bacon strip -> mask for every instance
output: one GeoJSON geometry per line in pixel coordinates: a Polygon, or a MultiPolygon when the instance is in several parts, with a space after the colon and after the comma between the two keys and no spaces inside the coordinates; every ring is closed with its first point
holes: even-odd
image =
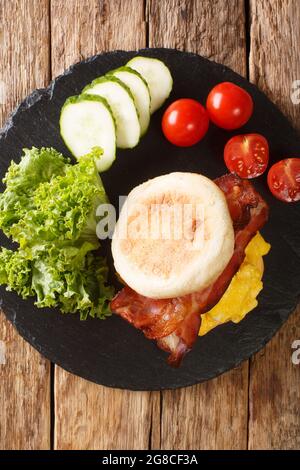
{"type": "Polygon", "coordinates": [[[234,174],[227,174],[215,180],[215,182],[225,194],[232,220],[235,233],[235,249],[232,257],[222,274],[212,285],[198,292],[183,296],[169,299],[153,299],[142,296],[126,285],[115,297],[111,303],[111,309],[135,327],[142,330],[147,338],[156,340],[159,347],[169,353],[168,363],[173,366],[179,366],[186,353],[190,351],[198,335],[201,321],[201,315],[211,309],[221,298],[244,259],[245,255],[245,248],[257,231],[262,228],[268,217],[268,207],[266,203],[248,180],[242,180],[234,174]]]}

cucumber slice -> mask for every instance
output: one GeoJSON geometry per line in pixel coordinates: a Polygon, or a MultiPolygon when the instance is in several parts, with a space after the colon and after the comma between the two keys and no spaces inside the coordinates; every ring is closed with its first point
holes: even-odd
{"type": "Polygon", "coordinates": [[[161,107],[164,102],[169,96],[171,92],[173,84],[173,80],[170,72],[167,66],[161,61],[157,59],[138,56],[130,60],[126,65],[131,68],[139,72],[148,84],[151,98],[151,109],[150,107],[151,114],[161,107]]]}
{"type": "Polygon", "coordinates": [[[95,160],[98,171],[105,171],[110,167],[115,158],[116,150],[116,134],[114,118],[107,101],[101,97],[89,95],[81,95],[68,98],[62,108],[60,118],[60,133],[66,145],[74,156],[78,159],[82,156],[88,154],[94,149],[99,147],[103,150],[103,154],[95,160]]]}
{"type": "Polygon", "coordinates": [[[130,148],[134,147],[138,144],[141,133],[141,130],[137,111],[135,106],[134,99],[128,87],[117,78],[112,76],[110,77],[100,77],[96,79],[90,84],[83,89],[83,94],[89,94],[102,96],[107,100],[112,110],[116,123],[117,146],[120,148],[130,148]]]}
{"type": "Polygon", "coordinates": [[[121,80],[130,90],[133,96],[136,107],[138,112],[140,125],[141,129],[141,135],[145,134],[148,128],[150,121],[150,95],[149,88],[147,83],[139,73],[129,67],[124,66],[112,71],[107,74],[107,76],[114,76],[121,80]]]}

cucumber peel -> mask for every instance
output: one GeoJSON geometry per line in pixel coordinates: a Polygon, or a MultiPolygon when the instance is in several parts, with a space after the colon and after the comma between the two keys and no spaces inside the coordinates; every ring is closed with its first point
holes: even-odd
{"type": "Polygon", "coordinates": [[[136,107],[138,112],[141,129],[141,135],[145,134],[149,126],[150,122],[150,113],[151,99],[149,87],[147,83],[140,73],[133,69],[126,66],[124,66],[111,71],[107,75],[108,77],[112,76],[116,77],[122,81],[130,90],[133,96],[136,107]]]}
{"type": "Polygon", "coordinates": [[[114,76],[103,76],[93,80],[93,82],[85,87],[82,92],[84,94],[90,94],[104,97],[108,101],[116,122],[116,126],[117,146],[120,148],[133,148],[138,144],[141,133],[138,112],[135,105],[134,98],[129,88],[120,80],[114,76]]]}
{"type": "Polygon", "coordinates": [[[66,145],[77,160],[84,155],[93,153],[98,171],[102,172],[108,169],[111,165],[115,158],[116,152],[116,128],[113,114],[107,101],[103,97],[90,95],[69,96],[62,108],[59,122],[61,135],[66,145]]]}
{"type": "Polygon", "coordinates": [[[159,59],[140,56],[136,56],[127,63],[126,65],[136,70],[141,74],[148,84],[150,90],[151,100],[151,114],[161,107],[162,105],[169,96],[172,90],[173,84],[173,80],[170,71],[166,65],[159,59]]]}

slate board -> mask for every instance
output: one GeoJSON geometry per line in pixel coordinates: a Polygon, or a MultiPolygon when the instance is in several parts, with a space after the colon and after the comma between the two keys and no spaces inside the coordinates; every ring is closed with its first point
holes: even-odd
{"type": "MultiPolygon", "coordinates": [[[[39,146],[52,146],[63,153],[70,155],[60,136],[58,122],[61,107],[67,97],[79,93],[90,81],[114,68],[124,65],[129,59],[138,54],[162,59],[169,67],[174,79],[174,88],[166,105],[152,116],[150,127],[146,135],[134,150],[118,151],[117,159],[110,170],[102,176],[110,201],[117,206],[119,195],[126,195],[136,185],[150,178],[174,171],[189,171],[202,173],[213,179],[227,172],[222,158],[224,145],[231,136],[239,133],[258,132],[266,136],[270,144],[271,162],[290,156],[300,156],[300,137],[280,111],[254,86],[230,69],[194,54],[168,49],[148,49],[137,52],[116,51],[95,56],[76,64],[51,83],[47,89],[34,91],[15,111],[0,136],[0,173],[3,178],[11,159],[19,161],[23,147],[39,146]],[[170,144],[163,138],[160,125],[162,114],[167,104],[177,98],[186,97],[194,98],[204,103],[209,90],[221,81],[232,81],[249,91],[255,102],[254,114],[242,131],[228,132],[211,125],[208,134],[201,143],[189,148],[178,148],[170,144]]],[[[267,188],[265,175],[255,180],[255,185],[269,204],[271,211],[270,220],[262,232],[265,237],[273,246],[265,261],[264,288],[259,297],[259,306],[238,325],[230,324],[223,325],[198,340],[192,352],[187,355],[180,370],[173,369],[165,363],[166,355],[138,331],[116,316],[103,321],[90,319],[82,322],[76,315],[63,315],[54,309],[36,309],[33,300],[24,301],[15,294],[0,288],[0,296],[2,307],[7,317],[26,340],[50,360],[71,372],[94,382],[108,386],[136,390],[156,390],[186,386],[210,379],[237,365],[263,347],[293,311],[299,298],[300,288],[300,204],[285,204],[272,197],[267,188]]],[[[110,244],[104,242],[103,251],[110,260],[112,280],[117,284],[111,263],[110,244]]],[[[7,246],[8,240],[1,234],[1,244],[7,246]]]]}

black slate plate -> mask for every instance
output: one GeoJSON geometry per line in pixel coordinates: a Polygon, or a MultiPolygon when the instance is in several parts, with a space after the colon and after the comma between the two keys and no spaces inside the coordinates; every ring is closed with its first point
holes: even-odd
{"type": "MultiPolygon", "coordinates": [[[[274,199],[269,193],[264,176],[255,180],[255,185],[269,203],[271,210],[270,220],[262,233],[272,245],[272,250],[266,259],[263,290],[259,297],[259,306],[238,325],[228,324],[219,327],[198,341],[193,350],[185,359],[180,370],[171,369],[165,362],[165,354],[139,332],[117,317],[113,317],[105,321],[91,320],[81,322],[77,316],[60,314],[57,310],[36,308],[31,300],[25,301],[1,287],[0,296],[5,314],[23,337],[45,356],[69,371],[97,383],[109,386],[137,390],[153,390],[187,386],[212,378],[237,365],[264,346],[288,317],[296,305],[300,291],[300,229],[299,224],[300,204],[284,204],[274,199]]],[[[11,159],[19,160],[23,147],[39,146],[53,146],[65,154],[69,154],[60,137],[58,123],[61,106],[68,96],[79,93],[83,87],[96,77],[124,64],[137,53],[117,51],[96,56],[77,64],[57,79],[47,89],[34,91],[17,109],[7,124],[0,138],[0,172],[3,177],[11,159]]],[[[119,195],[125,195],[136,185],[152,177],[173,171],[187,171],[200,172],[214,179],[226,172],[222,156],[225,143],[233,133],[223,131],[211,125],[208,134],[203,141],[193,147],[185,149],[174,147],[162,137],[160,122],[165,106],[152,117],[149,131],[135,150],[119,151],[117,159],[112,168],[102,176],[111,202],[117,205],[119,195]]],[[[147,49],[139,52],[143,55],[160,58],[170,67],[174,80],[174,88],[169,102],[180,97],[189,97],[197,99],[204,103],[209,90],[217,83],[225,80],[235,82],[250,92],[255,102],[254,115],[241,132],[258,132],[264,134],[270,142],[271,162],[290,156],[300,156],[300,137],[281,113],[257,88],[226,67],[209,61],[197,55],[166,49],[147,49]]],[[[107,242],[102,248],[110,259],[110,248],[107,242]]],[[[7,245],[7,241],[3,235],[0,243],[7,245]]]]}

